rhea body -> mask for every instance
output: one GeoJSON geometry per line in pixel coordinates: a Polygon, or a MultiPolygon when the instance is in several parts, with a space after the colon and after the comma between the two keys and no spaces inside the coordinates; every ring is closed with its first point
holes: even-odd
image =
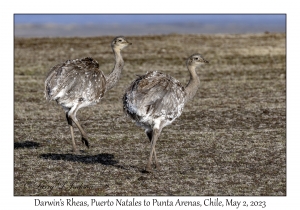
{"type": "Polygon", "coordinates": [[[123,97],[123,108],[126,114],[136,121],[137,125],[145,129],[145,131],[151,143],[151,148],[149,158],[146,167],[146,171],[150,172],[152,170],[151,166],[153,154],[154,156],[156,168],[160,168],[156,155],[155,148],[156,142],[164,127],[171,124],[174,120],[180,116],[183,110],[185,103],[194,97],[200,84],[199,78],[196,72],[196,68],[201,65],[209,62],[203,58],[200,54],[194,54],[188,58],[186,63],[190,76],[190,80],[186,86],[182,85],[178,80],[168,75],[155,71],[149,72],[133,81],[126,91],[123,97]]]}
{"type": "Polygon", "coordinates": [[[72,139],[72,150],[77,153],[77,149],[74,137],[73,126],[74,122],[80,131],[82,138],[82,142],[89,148],[88,136],[80,124],[76,116],[77,111],[81,108],[93,105],[99,102],[106,92],[116,85],[116,84],[120,78],[121,72],[124,66],[124,62],[120,51],[126,47],[126,46],[131,45],[124,37],[115,37],[111,43],[111,45],[115,58],[115,66],[111,73],[106,77],[99,68],[98,62],[92,58],[88,57],[80,59],[68,60],[52,67],[49,71],[45,81],[45,96],[48,101],[53,100],[63,107],[66,114],[66,118],[69,125],[72,139]]]}

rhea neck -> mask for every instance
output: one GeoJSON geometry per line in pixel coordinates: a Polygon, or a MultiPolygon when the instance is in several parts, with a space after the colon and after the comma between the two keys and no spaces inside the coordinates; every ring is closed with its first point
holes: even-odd
{"type": "Polygon", "coordinates": [[[119,80],[121,75],[121,72],[124,66],[124,62],[121,53],[121,49],[113,47],[113,50],[115,58],[115,63],[114,68],[111,73],[110,73],[106,79],[107,83],[106,90],[108,90],[114,87],[119,80]]]}
{"type": "Polygon", "coordinates": [[[187,66],[190,74],[190,79],[185,89],[186,94],[185,101],[188,101],[192,99],[195,95],[200,85],[200,80],[196,72],[196,67],[198,66],[188,64],[187,66]]]}

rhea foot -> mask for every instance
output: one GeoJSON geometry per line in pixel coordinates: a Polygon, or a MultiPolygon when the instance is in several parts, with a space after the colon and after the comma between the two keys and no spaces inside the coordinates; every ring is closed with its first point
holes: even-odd
{"type": "Polygon", "coordinates": [[[88,149],[89,147],[89,141],[88,143],[87,137],[82,136],[82,142],[88,149]]]}

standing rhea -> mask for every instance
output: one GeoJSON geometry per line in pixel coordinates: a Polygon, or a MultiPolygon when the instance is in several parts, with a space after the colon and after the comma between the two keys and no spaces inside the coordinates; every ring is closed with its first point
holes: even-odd
{"type": "Polygon", "coordinates": [[[147,73],[133,81],[126,91],[123,97],[123,106],[124,110],[132,119],[136,121],[137,125],[143,127],[151,143],[151,149],[149,159],[146,167],[146,171],[150,172],[151,170],[152,155],[154,155],[156,168],[160,168],[156,157],[155,146],[157,140],[163,128],[172,123],[175,119],[181,115],[185,103],[194,97],[200,84],[199,78],[196,72],[196,68],[202,64],[210,63],[199,54],[194,54],[188,58],[186,63],[190,74],[190,79],[185,88],[179,81],[172,77],[156,71],[147,73]]]}
{"type": "Polygon", "coordinates": [[[88,147],[89,147],[88,137],[76,117],[76,113],[80,108],[96,104],[104,96],[105,92],[115,86],[120,77],[124,64],[121,54],[121,50],[125,48],[126,46],[131,45],[124,37],[117,37],[112,41],[111,45],[115,58],[115,66],[111,73],[106,77],[100,69],[97,61],[89,57],[83,58],[82,59],[68,60],[51,68],[45,80],[45,96],[47,100],[55,100],[58,104],[62,106],[66,114],[67,121],[70,128],[72,140],[73,151],[77,153],[77,150],[74,138],[73,127],[73,121],[76,125],[81,133],[83,143],[88,147]]]}

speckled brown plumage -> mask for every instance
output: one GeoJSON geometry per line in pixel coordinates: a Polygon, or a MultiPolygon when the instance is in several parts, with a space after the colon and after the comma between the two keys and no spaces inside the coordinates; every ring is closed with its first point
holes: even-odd
{"type": "Polygon", "coordinates": [[[62,106],[66,114],[67,121],[70,127],[72,139],[73,151],[77,152],[73,131],[73,121],[80,131],[82,136],[82,142],[89,148],[89,144],[87,135],[81,126],[76,116],[77,111],[81,108],[95,104],[99,102],[106,92],[114,86],[115,86],[120,77],[124,64],[121,54],[122,49],[131,44],[123,37],[116,37],[111,44],[114,54],[116,63],[112,72],[106,77],[100,69],[97,61],[90,57],[82,58],[83,59],[68,60],[60,64],[58,64],[52,67],[46,77],[45,84],[45,96],[47,100],[55,100],[58,104],[62,106]]]}
{"type": "Polygon", "coordinates": [[[168,75],[155,71],[147,73],[142,76],[138,76],[138,78],[132,82],[125,92],[123,99],[123,108],[126,114],[136,121],[137,125],[143,127],[151,143],[151,150],[148,162],[146,167],[146,171],[151,171],[152,154],[154,155],[156,167],[159,167],[156,156],[155,149],[155,143],[164,127],[171,124],[174,120],[180,116],[186,102],[193,98],[200,84],[200,80],[196,73],[196,67],[200,66],[201,64],[208,63],[200,54],[194,54],[188,58],[186,63],[190,74],[190,78],[189,82],[185,87],[176,79],[168,75]]]}
{"type": "Polygon", "coordinates": [[[87,102],[93,104],[99,102],[102,97],[103,97],[106,90],[106,80],[104,74],[99,69],[99,65],[97,61],[89,57],[86,58],[73,60],[69,60],[61,64],[59,64],[50,69],[50,71],[45,82],[45,95],[47,100],[55,100],[64,107],[70,108],[77,100],[81,102],[87,102]]]}
{"type": "Polygon", "coordinates": [[[151,127],[153,122],[149,120],[150,121],[145,122],[142,120],[144,116],[142,115],[151,115],[152,119],[158,118],[163,115],[170,121],[177,118],[177,115],[180,115],[183,107],[185,94],[184,88],[179,81],[168,75],[155,71],[138,77],[130,86],[126,92],[123,99],[124,103],[124,109],[126,113],[136,120],[138,124],[143,124],[143,127],[151,127]]]}

